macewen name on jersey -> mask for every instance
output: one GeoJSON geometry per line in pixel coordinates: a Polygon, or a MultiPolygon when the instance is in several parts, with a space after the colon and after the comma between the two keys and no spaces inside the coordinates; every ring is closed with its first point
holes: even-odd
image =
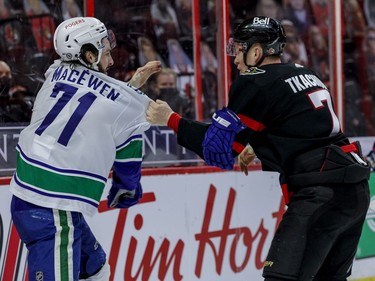
{"type": "Polygon", "coordinates": [[[285,80],[284,80],[290,87],[294,93],[296,93],[305,90],[305,89],[318,86],[322,88],[327,89],[327,88],[321,80],[316,76],[312,74],[301,74],[289,78],[285,80]]]}
{"type": "Polygon", "coordinates": [[[64,80],[83,86],[85,86],[96,91],[100,94],[114,101],[120,96],[120,93],[114,88],[112,86],[101,79],[96,75],[91,73],[90,70],[83,70],[79,71],[74,69],[72,69],[68,66],[62,65],[55,70],[52,77],[51,82],[64,80]]]}

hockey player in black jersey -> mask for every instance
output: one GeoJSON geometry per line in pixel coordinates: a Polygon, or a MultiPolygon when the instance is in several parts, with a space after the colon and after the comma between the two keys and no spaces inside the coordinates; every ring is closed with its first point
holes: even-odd
{"type": "Polygon", "coordinates": [[[264,267],[263,276],[266,281],[294,280],[303,281],[344,281],[351,273],[351,269],[369,203],[369,166],[363,159],[359,143],[350,143],[341,130],[339,121],[335,113],[329,91],[314,72],[300,65],[294,64],[282,64],[280,60],[286,39],[283,27],[279,22],[271,18],[259,16],[246,20],[237,27],[227,49],[227,53],[235,56],[234,62],[240,72],[239,77],[232,83],[227,107],[217,111],[213,116],[211,125],[186,119],[173,112],[167,104],[160,100],[150,104],[147,113],[148,121],[156,124],[167,125],[177,133],[179,144],[195,152],[210,165],[218,166],[223,169],[233,169],[234,159],[239,154],[241,168],[246,172],[246,166],[252,158],[245,158],[249,153],[248,143],[261,161],[263,170],[279,172],[282,191],[288,208],[273,239],[264,267]]]}

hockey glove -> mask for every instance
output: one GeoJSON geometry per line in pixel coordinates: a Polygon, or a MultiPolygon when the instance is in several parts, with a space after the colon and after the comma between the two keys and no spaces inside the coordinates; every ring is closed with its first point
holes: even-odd
{"type": "Polygon", "coordinates": [[[206,132],[205,137],[203,141],[203,153],[204,159],[206,163],[212,166],[216,166],[223,169],[232,170],[234,165],[234,159],[232,153],[232,147],[236,134],[245,128],[245,126],[234,112],[229,109],[224,107],[224,108],[215,112],[213,116],[211,125],[206,132]]]}
{"type": "Polygon", "coordinates": [[[140,183],[139,183],[138,187],[134,190],[128,190],[121,188],[115,183],[113,183],[108,195],[107,200],[108,198],[108,206],[111,208],[128,208],[138,203],[139,200],[142,196],[142,187],[140,183]]]}

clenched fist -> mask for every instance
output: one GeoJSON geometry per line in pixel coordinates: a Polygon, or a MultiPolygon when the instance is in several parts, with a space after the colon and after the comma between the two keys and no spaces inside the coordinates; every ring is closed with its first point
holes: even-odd
{"type": "Polygon", "coordinates": [[[161,100],[156,100],[156,102],[152,101],[150,103],[146,112],[146,120],[152,124],[160,125],[163,126],[167,126],[168,121],[172,113],[174,112],[167,103],[161,100]]]}
{"type": "Polygon", "coordinates": [[[245,175],[248,175],[248,165],[255,159],[256,155],[254,151],[250,145],[247,145],[243,151],[238,155],[238,163],[242,172],[244,172],[245,175]]]}
{"type": "Polygon", "coordinates": [[[151,75],[161,70],[161,62],[159,61],[148,61],[144,66],[137,68],[137,69],[133,76],[128,83],[132,86],[138,88],[142,87],[151,75]]]}

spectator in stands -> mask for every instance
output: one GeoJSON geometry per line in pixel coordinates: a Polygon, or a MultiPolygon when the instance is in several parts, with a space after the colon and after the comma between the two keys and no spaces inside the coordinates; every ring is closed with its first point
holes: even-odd
{"type": "Polygon", "coordinates": [[[9,4],[8,0],[0,0],[0,19],[6,19],[10,17],[12,13],[11,9],[11,5],[9,4]]]}
{"type": "Polygon", "coordinates": [[[231,16],[232,20],[234,20],[233,24],[235,26],[240,23],[243,19],[250,17],[251,14],[254,6],[253,5],[249,5],[249,1],[239,0],[231,0],[230,2],[230,6],[232,11],[232,15],[231,16]]]}
{"type": "Polygon", "coordinates": [[[368,100],[369,96],[366,67],[367,61],[366,55],[363,51],[363,47],[365,43],[366,27],[365,17],[361,6],[357,0],[347,0],[343,2],[343,10],[345,22],[344,29],[344,60],[351,62],[343,67],[345,72],[349,71],[356,76],[355,80],[360,90],[359,95],[360,102],[356,104],[352,104],[352,107],[356,106],[360,107],[357,110],[362,113],[365,117],[366,124],[370,124],[371,115],[373,111],[373,107],[368,100]],[[352,66],[352,70],[346,69],[352,66]]]}
{"type": "Polygon", "coordinates": [[[345,0],[347,1],[343,1],[343,7],[345,22],[345,27],[346,37],[355,41],[360,38],[363,38],[365,31],[366,24],[365,21],[365,17],[361,8],[357,0],[345,0]]]}
{"type": "Polygon", "coordinates": [[[349,57],[345,57],[344,62],[344,98],[345,96],[344,105],[344,110],[345,114],[344,119],[344,131],[346,135],[351,137],[362,136],[366,136],[366,133],[368,125],[368,121],[362,110],[363,102],[362,93],[359,82],[358,68],[354,60],[349,57]]]}
{"type": "MultiPolygon", "coordinates": [[[[200,30],[202,38],[205,38],[206,41],[214,42],[216,40],[216,36],[215,35],[217,31],[216,12],[216,0],[205,0],[207,1],[202,1],[200,4],[200,30]]],[[[232,22],[233,16],[233,12],[231,8],[230,10],[230,19],[232,22]]],[[[228,4],[231,5],[231,3],[228,4]]]]}
{"type": "Polygon", "coordinates": [[[371,0],[364,0],[363,8],[366,18],[369,27],[375,27],[375,1],[371,0]]]}
{"type": "Polygon", "coordinates": [[[176,6],[176,13],[178,17],[179,25],[181,28],[181,35],[191,37],[193,32],[192,23],[193,19],[192,18],[192,0],[176,0],[175,4],[176,6]]]}
{"type": "Polygon", "coordinates": [[[282,6],[275,0],[258,0],[255,10],[255,15],[264,16],[280,20],[283,18],[283,13],[282,6]]]}
{"type": "Polygon", "coordinates": [[[375,172],[375,141],[372,148],[372,150],[367,154],[366,158],[370,164],[371,170],[373,172],[375,172]]]}
{"type": "Polygon", "coordinates": [[[25,14],[32,17],[31,22],[33,35],[35,39],[37,46],[37,50],[42,53],[50,51],[51,53],[53,50],[53,41],[52,39],[55,27],[54,19],[45,3],[41,0],[23,0],[25,14]]]}
{"type": "Polygon", "coordinates": [[[12,91],[12,75],[11,70],[8,64],[4,61],[0,61],[0,124],[2,123],[29,122],[31,117],[31,111],[32,105],[31,101],[26,99],[25,92],[26,94],[26,88],[22,87],[18,87],[17,91],[12,91]]]}
{"type": "Polygon", "coordinates": [[[27,15],[38,15],[50,12],[48,8],[45,3],[41,0],[23,0],[24,10],[27,15]]]}
{"type": "Polygon", "coordinates": [[[180,34],[180,29],[175,9],[173,7],[168,0],[153,0],[150,9],[153,24],[155,33],[158,39],[158,47],[161,48],[165,47],[164,43],[167,39],[172,38],[178,38],[180,34]]]}
{"type": "Polygon", "coordinates": [[[182,47],[179,42],[175,39],[169,39],[167,42],[168,49],[169,55],[169,66],[175,71],[180,74],[188,74],[193,73],[194,70],[192,61],[191,60],[184,51],[182,47]]]}
{"type": "Polygon", "coordinates": [[[292,21],[286,20],[282,20],[282,25],[284,26],[286,37],[287,43],[284,49],[282,56],[281,55],[282,62],[287,63],[297,63],[302,65],[307,66],[307,58],[305,45],[300,36],[299,35],[298,31],[292,21]]]}
{"type": "Polygon", "coordinates": [[[61,8],[63,19],[64,20],[75,17],[79,17],[82,16],[82,13],[80,8],[76,2],[74,1],[76,0],[62,0],[61,3],[61,8]]]}
{"type": "MultiPolygon", "coordinates": [[[[154,100],[159,99],[167,102],[174,111],[179,113],[182,116],[192,116],[191,113],[192,110],[190,102],[180,91],[178,88],[178,76],[176,72],[170,68],[162,68],[161,71],[154,74],[152,76],[146,84],[147,89],[141,88],[150,98],[154,100]]],[[[169,159],[170,160],[175,160],[184,159],[184,155],[183,150],[181,146],[177,145],[175,151],[173,148],[170,154],[163,157],[163,160],[169,159]]],[[[144,160],[149,161],[160,160],[162,159],[154,159],[154,156],[150,153],[146,153],[144,160]]]]}
{"type": "Polygon", "coordinates": [[[201,41],[201,63],[202,71],[207,71],[211,72],[215,74],[217,73],[217,69],[218,65],[217,60],[214,54],[209,45],[205,41],[201,41]]]}
{"type": "Polygon", "coordinates": [[[154,86],[153,88],[153,92],[146,93],[150,98],[154,100],[159,99],[166,101],[171,107],[175,111],[180,113],[178,114],[185,115],[183,111],[186,111],[187,102],[186,98],[181,95],[177,87],[177,73],[170,68],[162,68],[160,72],[154,74],[153,81],[154,86]]]}
{"type": "Polygon", "coordinates": [[[367,70],[369,85],[370,90],[373,89],[373,94],[375,98],[375,27],[368,27],[367,29],[364,48],[364,53],[368,54],[367,55],[367,60],[366,58],[367,64],[367,70]]]}
{"type": "MultiPolygon", "coordinates": [[[[20,22],[16,20],[9,21],[0,23],[0,57],[8,57],[12,56],[7,51],[15,51],[19,45],[21,41],[22,26],[20,22]]],[[[0,0],[0,20],[5,20],[14,17],[16,11],[12,9],[12,8],[8,0],[0,0]]]]}
{"type": "Polygon", "coordinates": [[[117,44],[116,48],[112,49],[112,56],[117,58],[117,61],[108,71],[109,76],[122,81],[129,81],[136,71],[136,69],[140,66],[138,62],[138,58],[136,52],[132,49],[128,48],[128,46],[124,44],[117,44]]]}
{"type": "MultiPolygon", "coordinates": [[[[169,61],[169,65],[178,75],[177,83],[184,94],[191,103],[194,104],[195,95],[194,92],[194,68],[193,64],[191,60],[185,52],[182,47],[180,43],[175,39],[169,39],[167,42],[169,57],[168,56],[169,61]]],[[[192,108],[191,114],[194,111],[192,108]]]]}
{"type": "Polygon", "coordinates": [[[312,10],[316,25],[319,27],[321,33],[326,39],[327,41],[328,37],[329,16],[328,5],[327,0],[311,0],[312,10]]]}
{"type": "Polygon", "coordinates": [[[213,114],[217,109],[217,71],[218,65],[217,60],[213,52],[207,42],[203,41],[201,43],[201,59],[202,81],[202,90],[204,102],[203,103],[203,116],[204,120],[210,120],[213,114]]]}
{"type": "Polygon", "coordinates": [[[287,0],[289,1],[284,1],[285,5],[284,6],[284,18],[292,21],[298,32],[303,41],[307,41],[308,30],[313,21],[312,18],[311,12],[309,8],[307,0],[287,0]]]}
{"type": "MultiPolygon", "coordinates": [[[[373,109],[375,101],[375,26],[373,27],[367,27],[363,53],[366,54],[366,63],[367,75],[368,87],[367,87],[369,91],[367,99],[370,104],[370,107],[373,109]]],[[[371,126],[375,129],[375,110],[372,110],[371,116],[370,119],[371,126]]]]}
{"type": "Polygon", "coordinates": [[[166,65],[164,61],[160,55],[156,50],[151,40],[143,36],[138,38],[139,59],[139,65],[143,65],[150,61],[154,61],[156,60],[161,62],[162,67],[166,67],[166,65]]]}
{"type": "Polygon", "coordinates": [[[9,66],[5,61],[0,61],[0,95],[3,96],[8,95],[9,91],[10,91],[11,83],[12,76],[10,67],[9,66]]]}
{"type": "Polygon", "coordinates": [[[11,71],[9,66],[4,61],[0,61],[0,124],[3,123],[11,121],[10,116],[10,106],[9,101],[10,97],[9,96],[9,92],[11,84],[11,71]]]}
{"type": "Polygon", "coordinates": [[[329,64],[328,66],[329,58],[329,54],[328,45],[325,37],[322,35],[321,30],[317,25],[312,25],[310,28],[309,42],[310,60],[310,65],[313,70],[318,74],[323,82],[327,84],[329,81],[329,64]]]}
{"type": "Polygon", "coordinates": [[[22,86],[17,86],[19,87],[12,87],[11,91],[10,92],[11,100],[10,98],[11,103],[11,107],[10,109],[14,122],[16,122],[29,123],[31,119],[32,114],[32,110],[34,102],[34,97],[32,97],[32,93],[29,92],[27,88],[22,86]]]}

